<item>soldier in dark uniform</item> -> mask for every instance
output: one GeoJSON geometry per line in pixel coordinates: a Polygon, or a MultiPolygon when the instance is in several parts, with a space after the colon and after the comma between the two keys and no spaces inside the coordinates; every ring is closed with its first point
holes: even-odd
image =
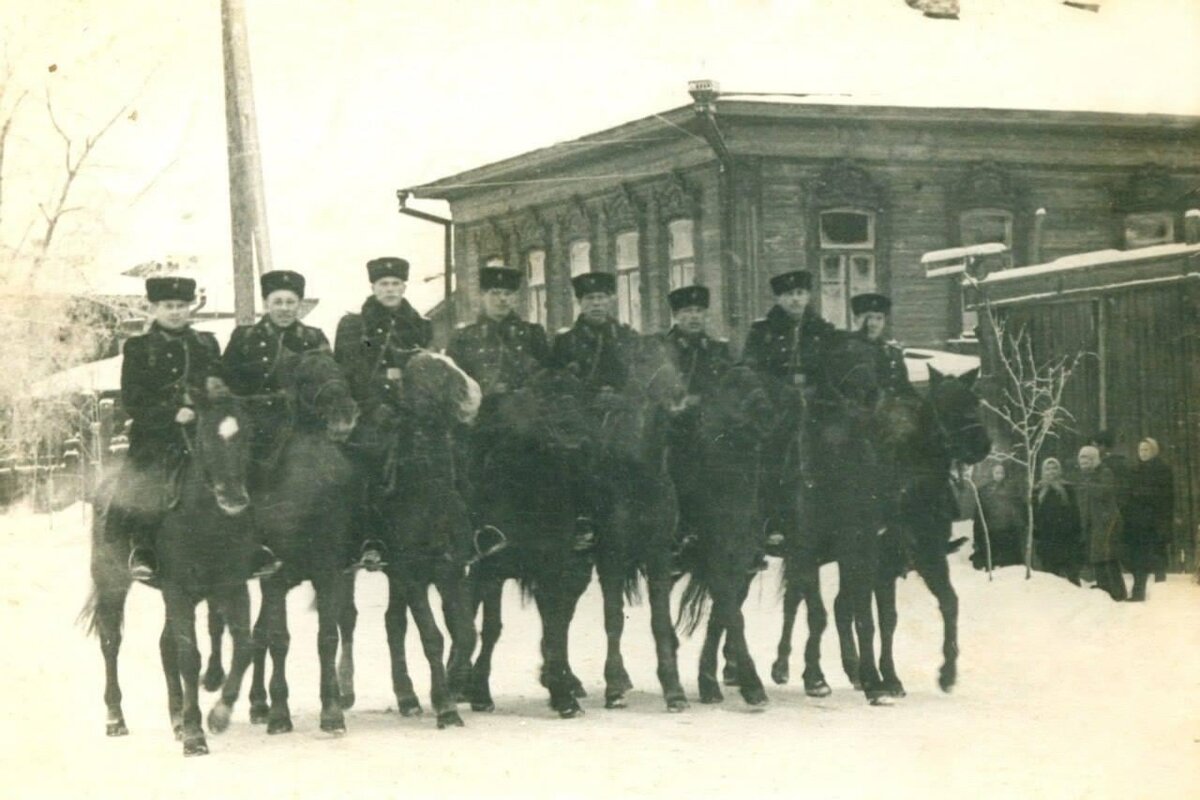
{"type": "Polygon", "coordinates": [[[809,304],[813,276],[803,269],[776,275],[769,281],[777,302],[765,317],[752,323],[742,355],[743,362],[767,378],[766,385],[780,413],[780,423],[776,433],[765,445],[763,463],[763,510],[768,532],[768,553],[777,554],[785,536],[792,529],[794,510],[788,487],[796,477],[810,483],[812,479],[807,465],[809,429],[813,417],[807,410],[812,403],[819,379],[820,363],[836,329],[816,314],[809,304]]]}
{"type": "Polygon", "coordinates": [[[580,308],[580,313],[574,325],[559,332],[554,338],[550,358],[550,366],[574,371],[589,391],[598,393],[604,390],[621,391],[627,382],[631,356],[638,343],[638,334],[628,326],[618,322],[613,315],[613,302],[616,292],[616,277],[613,273],[592,272],[576,276],[571,280],[580,308]]]}
{"type": "MultiPolygon", "coordinates": [[[[402,369],[415,350],[428,348],[432,339],[432,324],[418,313],[404,297],[409,275],[409,263],[400,257],[383,257],[368,261],[367,268],[372,294],[364,303],[360,314],[347,314],[340,321],[335,335],[334,356],[346,373],[352,395],[363,414],[351,443],[369,477],[367,490],[381,478],[384,454],[379,451],[380,432],[388,427],[396,408],[402,369]]],[[[362,508],[369,518],[361,520],[355,527],[364,540],[361,556],[356,566],[374,570],[383,566],[383,543],[378,536],[365,537],[365,530],[377,531],[381,522],[371,509],[369,498],[364,498],[362,508]]]]}
{"type": "MultiPolygon", "coordinates": [[[[452,337],[446,351],[448,356],[480,385],[483,397],[476,425],[468,436],[470,443],[470,480],[475,497],[472,507],[488,507],[487,498],[479,496],[489,488],[483,478],[483,467],[495,433],[490,423],[497,398],[506,392],[518,390],[530,376],[545,365],[549,357],[549,346],[545,330],[541,325],[522,320],[515,311],[522,277],[518,270],[503,266],[488,266],[481,269],[479,274],[482,308],[477,321],[459,326],[452,337]]],[[[481,552],[493,551],[505,541],[503,534],[491,525],[481,525],[476,532],[476,542],[481,552]]]]}
{"type": "Polygon", "coordinates": [[[189,325],[190,308],[195,299],[195,280],[179,277],[153,277],[145,280],[153,321],[146,333],[132,337],[124,344],[121,380],[121,405],[131,419],[127,455],[111,505],[109,524],[130,534],[133,546],[129,561],[132,578],[141,581],[153,580],[157,566],[154,541],[166,507],[168,483],[187,457],[183,428],[194,428],[196,416],[193,406],[196,395],[209,389],[209,383],[221,380],[220,347],[212,333],[195,331],[189,325]]]}
{"type": "MultiPolygon", "coordinates": [[[[276,270],[261,275],[260,283],[266,314],[254,325],[238,326],[233,332],[223,356],[224,377],[234,395],[254,397],[250,407],[254,421],[252,456],[254,464],[250,480],[260,485],[278,442],[279,433],[288,420],[287,402],[277,378],[281,357],[287,351],[297,354],[316,349],[330,350],[328,340],[321,330],[298,321],[298,314],[305,289],[305,279],[299,272],[276,270]]],[[[282,564],[271,554],[270,564],[263,564],[260,572],[274,573],[282,564]]],[[[265,553],[272,552],[264,545],[265,553]]]]}
{"type": "MultiPolygon", "coordinates": [[[[573,327],[561,331],[554,337],[549,362],[551,368],[568,369],[575,373],[593,398],[622,390],[628,381],[630,362],[638,346],[639,336],[628,326],[620,323],[612,316],[616,289],[616,277],[613,273],[591,272],[572,277],[572,286],[580,307],[580,313],[573,327]]],[[[576,550],[586,550],[595,543],[594,515],[601,501],[598,488],[590,484],[578,487],[576,501],[579,507],[587,510],[576,519],[576,550]]]]}
{"type": "Polygon", "coordinates": [[[880,388],[900,394],[913,394],[914,390],[909,380],[902,349],[887,342],[884,335],[892,305],[890,299],[883,295],[874,293],[865,293],[851,297],[851,309],[858,324],[854,336],[870,344],[875,352],[875,376],[880,388]]]}
{"type": "Polygon", "coordinates": [[[685,409],[674,418],[671,431],[668,467],[677,494],[679,510],[679,549],[674,566],[681,572],[686,571],[691,546],[695,541],[697,527],[691,515],[702,506],[697,495],[701,490],[696,471],[699,465],[698,430],[700,407],[706,397],[716,386],[733,361],[727,340],[710,337],[706,331],[710,294],[706,286],[694,285],[676,289],[668,294],[673,323],[669,331],[662,335],[672,359],[686,385],[685,409]]]}

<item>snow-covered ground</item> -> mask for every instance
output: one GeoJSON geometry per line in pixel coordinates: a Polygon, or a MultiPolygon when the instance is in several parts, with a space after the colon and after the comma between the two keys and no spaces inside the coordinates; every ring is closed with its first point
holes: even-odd
{"type": "MultiPolygon", "coordinates": [[[[702,796],[913,797],[1180,798],[1200,796],[1200,588],[1181,575],[1153,585],[1147,604],[1114,604],[1105,596],[1038,573],[1027,582],[1021,569],[1001,569],[990,583],[956,555],[953,572],[962,603],[960,683],[950,696],[936,689],[941,623],[933,600],[916,577],[901,583],[897,661],[910,695],[891,708],[869,707],[839,673],[833,627],[825,634],[826,670],[835,693],[825,700],[809,700],[797,685],[770,688],[772,702],[764,713],[749,712],[733,691],[719,707],[695,704],[684,715],[667,714],[659,697],[646,607],[630,608],[624,652],[637,690],[625,711],[602,709],[603,616],[595,583],[584,598],[572,634],[573,663],[590,692],[584,718],[565,722],[552,715],[536,682],[538,627],[536,615],[510,588],[493,686],[499,710],[486,716],[463,709],[466,728],[438,731],[430,717],[406,720],[392,710],[382,618],[387,587],[377,575],[359,579],[358,704],[348,715],[348,734],[335,738],[318,732],[314,621],[306,588],[293,593],[290,674],[296,732],[273,738],[247,722],[244,700],[228,733],[208,738],[212,756],[185,760],[170,733],[156,645],[162,614],[158,594],[138,586],[131,595],[121,666],[129,737],[104,737],[103,669],[97,644],[73,624],[88,588],[85,509],[77,506],[52,518],[17,513],[0,518],[0,627],[6,639],[0,678],[9,699],[0,721],[0,771],[4,796],[170,797],[513,796],[702,796]]],[[[765,680],[780,626],[777,564],[754,587],[747,605],[749,639],[765,680]]],[[[680,655],[687,688],[694,693],[698,641],[684,641],[680,655]]],[[[426,707],[427,673],[412,629],[409,656],[426,707]]],[[[826,576],[831,599],[837,576],[826,576]]]]}

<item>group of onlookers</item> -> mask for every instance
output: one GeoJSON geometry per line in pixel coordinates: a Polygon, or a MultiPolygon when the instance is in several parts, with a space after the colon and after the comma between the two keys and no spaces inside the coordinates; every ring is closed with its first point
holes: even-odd
{"type": "MultiPolygon", "coordinates": [[[[1069,475],[1058,458],[1045,458],[1033,490],[1033,566],[1080,585],[1085,571],[1094,579],[1093,587],[1107,592],[1114,600],[1144,601],[1150,574],[1164,581],[1173,529],[1174,503],[1173,474],[1161,457],[1157,440],[1147,437],[1139,442],[1136,461],[1131,464],[1125,457],[1112,452],[1113,436],[1104,430],[1078,452],[1075,471],[1069,475]],[[1123,572],[1133,573],[1133,590],[1128,592],[1123,572]]],[[[971,561],[980,570],[990,563],[994,567],[1025,564],[1027,518],[1023,479],[1012,475],[1002,462],[992,465],[989,482],[980,488],[975,517],[975,546],[971,561]]]]}

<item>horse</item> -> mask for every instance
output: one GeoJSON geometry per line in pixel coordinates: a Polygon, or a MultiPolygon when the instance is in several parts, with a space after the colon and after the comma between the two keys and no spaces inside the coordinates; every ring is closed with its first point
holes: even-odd
{"type": "MultiPolygon", "coordinates": [[[[220,698],[207,717],[211,732],[225,731],[252,655],[247,585],[253,543],[249,523],[246,472],[249,459],[248,418],[241,403],[227,394],[197,394],[195,433],[180,429],[189,455],[172,481],[166,510],[157,534],[159,569],[156,582],[164,599],[166,618],[159,645],[168,688],[168,709],[176,737],[182,740],[185,756],[207,754],[198,699],[200,656],[195,643],[195,605],[206,599],[211,610],[229,621],[234,645],[232,669],[223,682],[220,698]]],[[[80,617],[99,637],[106,668],[107,736],[119,736],[129,733],[122,711],[117,667],[126,597],[131,585],[127,562],[131,542],[127,536],[111,535],[106,529],[114,488],[111,480],[101,485],[94,503],[91,562],[92,593],[80,617]]]]}
{"type": "Polygon", "coordinates": [[[490,689],[492,656],[502,630],[501,602],[503,582],[517,578],[525,595],[534,597],[543,628],[541,683],[549,691],[551,708],[565,719],[584,714],[577,700],[585,692],[568,664],[568,633],[577,603],[590,582],[593,565],[591,553],[575,549],[575,523],[584,508],[591,447],[595,437],[595,419],[585,408],[583,383],[569,371],[541,370],[521,388],[496,397],[489,414],[482,418],[476,446],[486,446],[475,503],[480,519],[501,531],[509,543],[505,550],[475,563],[470,572],[475,613],[482,609],[479,652],[474,662],[467,696],[473,710],[485,712],[496,708],[490,689]]]}
{"type": "Polygon", "coordinates": [[[359,412],[340,367],[326,349],[297,354],[286,352],[278,370],[287,401],[288,416],[253,494],[254,520],[264,540],[282,560],[282,569],[260,580],[262,602],[254,630],[255,650],[250,696],[252,723],[266,722],[269,735],[292,731],[285,667],[290,641],[287,620],[286,598],[289,591],[307,579],[312,583],[316,597],[320,670],[321,731],[339,733],[346,731],[336,670],[339,606],[346,593],[344,585],[352,580],[343,571],[352,547],[354,489],[359,483],[358,471],[340,448],[356,425],[359,412]],[[269,706],[265,684],[265,659],[269,649],[273,664],[269,706]]]}
{"type": "Polygon", "coordinates": [[[600,420],[596,475],[599,491],[598,535],[595,551],[596,572],[602,589],[607,648],[604,671],[606,709],[625,707],[625,694],[633,687],[621,655],[625,600],[635,601],[639,576],[646,577],[660,682],[668,710],[676,713],[687,708],[687,700],[679,676],[676,654],[678,643],[672,621],[670,594],[674,580],[670,571],[678,511],[674,487],[667,467],[668,447],[672,414],[681,410],[686,386],[661,340],[645,337],[633,351],[626,386],[617,393],[602,392],[593,400],[600,420]]]}
{"type": "MultiPolygon", "coordinates": [[[[409,359],[401,381],[398,410],[380,432],[386,447],[381,490],[372,500],[384,525],[382,532],[389,556],[384,570],[389,582],[389,602],[384,616],[390,654],[393,689],[401,715],[414,716],[423,713],[408,674],[404,641],[407,628],[406,612],[411,610],[431,672],[431,699],[439,729],[464,725],[455,704],[469,680],[476,637],[465,570],[474,553],[471,522],[465,503],[465,466],[454,437],[457,429],[474,421],[481,401],[479,385],[444,355],[419,349],[409,359]],[[447,665],[442,663],[445,640],[435,620],[429,598],[429,586],[436,586],[452,642],[447,665]]],[[[337,666],[340,688],[353,696],[353,633],[358,618],[350,581],[340,609],[341,657],[337,666]]]]}
{"type": "Polygon", "coordinates": [[[699,508],[696,514],[698,555],[683,594],[677,626],[691,634],[697,629],[706,599],[711,597],[712,607],[699,664],[699,692],[701,703],[718,703],[724,700],[716,674],[718,645],[724,633],[726,641],[726,657],[744,701],[752,707],[763,706],[768,699],[745,641],[742,606],[748,593],[750,574],[761,551],[761,526],[757,511],[763,444],[775,424],[774,408],[757,373],[746,366],[732,367],[720,381],[715,391],[701,403],[696,447],[699,508]]]}

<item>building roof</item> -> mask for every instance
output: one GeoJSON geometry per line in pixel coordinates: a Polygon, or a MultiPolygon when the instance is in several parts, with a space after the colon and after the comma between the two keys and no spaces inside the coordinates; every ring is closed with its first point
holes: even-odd
{"type": "MultiPolygon", "coordinates": [[[[785,95],[754,95],[753,101],[735,93],[721,94],[715,104],[718,123],[723,119],[774,120],[799,124],[838,121],[922,126],[939,125],[967,125],[1008,128],[1059,129],[1122,129],[1149,132],[1187,131],[1200,134],[1200,116],[1027,109],[962,108],[925,106],[877,105],[855,98],[838,99],[825,96],[809,98],[785,95]]],[[[694,105],[689,104],[567,141],[557,143],[406,189],[418,197],[453,200],[472,192],[512,184],[585,180],[586,176],[554,174],[599,159],[667,144],[686,143],[700,152],[711,153],[694,105]]],[[[731,153],[738,154],[737,140],[728,143],[731,153]]]]}

